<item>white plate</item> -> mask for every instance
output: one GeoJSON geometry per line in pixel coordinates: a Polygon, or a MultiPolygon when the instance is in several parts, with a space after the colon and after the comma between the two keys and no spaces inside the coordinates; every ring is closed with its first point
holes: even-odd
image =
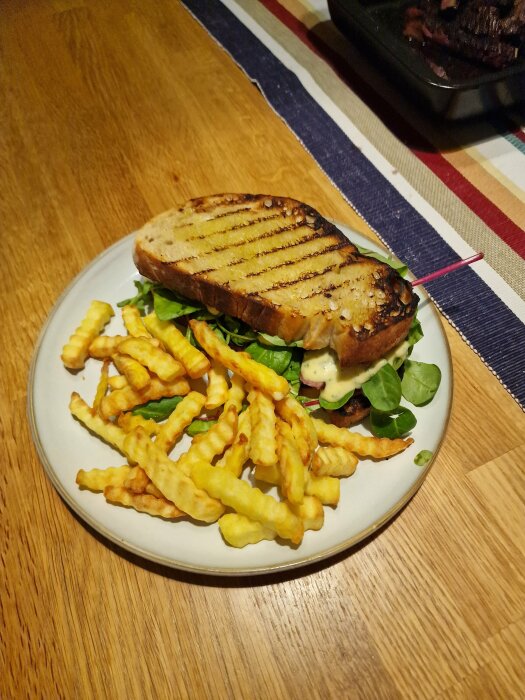
{"type": "MultiPolygon", "coordinates": [[[[53,309],[44,327],[36,349],[29,377],[28,412],[34,441],[49,478],[68,505],[86,522],[105,537],[133,553],[167,566],[190,571],[224,575],[246,575],[293,568],[329,557],[348,548],[369,535],[394,516],[419,488],[431,464],[423,468],[415,465],[414,458],[420,450],[430,450],[435,456],[445,433],[451,403],[452,379],[449,349],[437,311],[421,289],[419,315],[426,336],[414,347],[413,358],[437,364],[442,372],[441,386],[434,400],[425,407],[414,409],[418,422],[412,433],[415,443],[403,453],[385,462],[361,461],[354,475],[341,481],[341,501],[336,509],[325,507],[325,524],[321,531],[307,531],[300,546],[293,547],[273,541],[238,549],[225,545],[216,524],[205,526],[186,521],[169,522],[107,503],[102,495],[79,489],[75,483],[76,470],[119,465],[125,461],[119,453],[89,433],[69,414],[68,405],[71,392],[76,391],[90,403],[93,398],[100,370],[100,362],[88,360],[85,370],[73,375],[63,367],[60,358],[61,349],[93,299],[108,301],[116,308],[116,302],[133,295],[133,280],[140,279],[132,260],[133,234],[121,240],[97,257],[67,288],[53,309]]],[[[357,244],[380,251],[371,241],[341,225],[342,230],[357,244]]],[[[109,334],[123,332],[118,312],[107,328],[109,334]]]]}

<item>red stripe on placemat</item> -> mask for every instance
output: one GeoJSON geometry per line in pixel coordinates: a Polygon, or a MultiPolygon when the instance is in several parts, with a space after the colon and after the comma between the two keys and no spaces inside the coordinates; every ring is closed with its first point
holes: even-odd
{"type": "Polygon", "coordinates": [[[525,260],[525,238],[524,231],[518,226],[503,212],[481,192],[440,154],[414,151],[415,155],[463,202],[512,249],[525,260]]]}
{"type": "MultiPolygon", "coordinates": [[[[525,231],[518,226],[439,153],[435,151],[435,146],[421,134],[409,126],[391,103],[387,102],[346,63],[342,57],[319,37],[312,34],[304,24],[275,0],[259,0],[263,5],[304,43],[310,50],[329,64],[339,77],[351,87],[388,127],[396,137],[406,144],[418,159],[428,167],[441,181],[512,249],[525,259],[525,231]]],[[[525,141],[525,134],[518,129],[513,133],[521,140],[525,141]]]]}

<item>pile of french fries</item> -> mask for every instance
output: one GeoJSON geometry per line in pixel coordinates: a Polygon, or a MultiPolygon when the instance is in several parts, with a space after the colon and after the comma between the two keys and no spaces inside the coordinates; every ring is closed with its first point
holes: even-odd
{"type": "Polygon", "coordinates": [[[76,481],[81,488],[103,493],[108,502],[167,519],[188,518],[207,523],[217,523],[224,540],[235,548],[278,538],[299,546],[306,530],[319,530],[324,524],[324,506],[336,507],[340,499],[340,479],[354,474],[360,457],[384,459],[403,451],[413,440],[368,437],[314,418],[290,392],[287,380],[241,351],[232,350],[204,321],[190,320],[191,330],[201,349],[192,345],[173,323],[159,320],[153,312],[143,316],[135,306],[125,306],[121,313],[127,335],[103,335],[104,329],[115,313],[107,302],[93,301],[84,319],[64,347],[61,357],[66,368],[79,371],[90,357],[101,361],[100,379],[91,406],[75,392],[71,395],[70,411],[85,427],[119,451],[127,461],[120,466],[78,471],[76,481]],[[150,401],[173,396],[184,397],[162,423],[133,414],[133,409],[150,401]],[[191,423],[204,413],[217,419],[209,430],[193,437],[188,449],[177,457],[170,456],[191,423]],[[276,485],[278,498],[266,492],[276,485]]]}

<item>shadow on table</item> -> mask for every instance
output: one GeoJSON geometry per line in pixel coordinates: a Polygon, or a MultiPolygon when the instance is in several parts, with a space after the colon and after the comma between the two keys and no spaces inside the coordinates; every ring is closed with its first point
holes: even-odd
{"type": "Polygon", "coordinates": [[[362,541],[347,549],[325,559],[313,563],[297,566],[296,568],[259,574],[231,575],[215,575],[203,573],[185,571],[150,561],[129,551],[106,538],[82,519],[65,503],[71,514],[84,529],[102,545],[134,565],[163,577],[193,585],[221,588],[249,588],[273,585],[292,580],[303,578],[329,568],[349,559],[376,539],[389,526],[398,518],[410,502],[410,499],[391,519],[362,541]]]}
{"type": "Polygon", "coordinates": [[[525,122],[525,103],[510,110],[493,112],[486,115],[458,121],[448,121],[433,112],[416,97],[413,90],[403,89],[402,85],[387,74],[380,62],[359,42],[342,34],[331,20],[315,24],[303,37],[316,53],[323,57],[345,83],[381,120],[399,140],[412,150],[427,152],[445,152],[492,138],[497,133],[504,134],[515,133],[525,122]]]}

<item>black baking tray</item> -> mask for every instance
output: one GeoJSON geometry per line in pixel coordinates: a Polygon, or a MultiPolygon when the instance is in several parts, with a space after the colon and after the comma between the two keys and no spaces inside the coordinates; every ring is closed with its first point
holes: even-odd
{"type": "Polygon", "coordinates": [[[417,97],[436,114],[446,119],[453,120],[478,116],[488,112],[517,105],[525,100],[525,59],[521,59],[510,67],[499,70],[479,69],[479,74],[463,78],[444,79],[435,74],[416,47],[404,38],[402,32],[404,10],[416,2],[408,0],[327,0],[331,18],[340,31],[363,46],[371,58],[395,78],[402,89],[417,97]]]}

